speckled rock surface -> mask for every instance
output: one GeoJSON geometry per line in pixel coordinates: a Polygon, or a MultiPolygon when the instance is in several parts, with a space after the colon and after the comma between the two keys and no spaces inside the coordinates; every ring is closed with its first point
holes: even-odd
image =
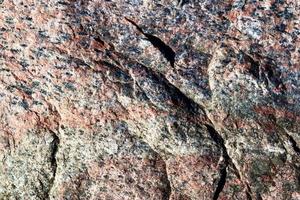
{"type": "Polygon", "coordinates": [[[135,0],[122,1],[90,0],[0,0],[0,200],[21,199],[59,199],[127,200],[154,199],[171,200],[226,199],[265,199],[296,200],[300,198],[300,8],[298,0],[268,0],[262,1],[228,0],[224,1],[202,0],[163,0],[159,1],[135,0]]]}

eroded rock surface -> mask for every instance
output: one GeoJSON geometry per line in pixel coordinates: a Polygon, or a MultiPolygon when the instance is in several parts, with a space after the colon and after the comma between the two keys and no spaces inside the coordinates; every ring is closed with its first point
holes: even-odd
{"type": "Polygon", "coordinates": [[[163,0],[159,1],[133,0],[125,1],[107,0],[1,0],[0,8],[0,199],[94,199],[129,199],[195,200],[202,199],[284,199],[295,200],[300,199],[300,43],[300,3],[296,0],[271,0],[261,1],[163,0]]]}

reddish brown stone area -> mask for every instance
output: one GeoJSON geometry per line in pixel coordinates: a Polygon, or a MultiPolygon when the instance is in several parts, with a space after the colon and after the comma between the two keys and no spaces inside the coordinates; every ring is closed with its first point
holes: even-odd
{"type": "Polygon", "coordinates": [[[171,200],[246,200],[296,200],[300,199],[300,45],[300,5],[298,0],[268,0],[260,1],[230,0],[224,1],[202,0],[125,0],[0,0],[0,200],[18,199],[23,200],[55,199],[128,200],[152,199],[171,200]]]}

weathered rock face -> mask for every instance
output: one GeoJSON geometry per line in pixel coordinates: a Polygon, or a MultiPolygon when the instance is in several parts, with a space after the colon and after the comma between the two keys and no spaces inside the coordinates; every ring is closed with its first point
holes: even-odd
{"type": "Polygon", "coordinates": [[[153,1],[131,0],[127,1],[83,0],[1,0],[0,5],[0,160],[0,199],[129,199],[171,199],[175,200],[222,199],[300,199],[300,36],[300,3],[296,0],[275,0],[255,1],[171,0],[153,1]]]}

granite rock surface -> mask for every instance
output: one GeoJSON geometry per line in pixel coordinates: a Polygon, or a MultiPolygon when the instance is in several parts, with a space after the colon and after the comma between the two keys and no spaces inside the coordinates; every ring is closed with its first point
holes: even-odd
{"type": "Polygon", "coordinates": [[[267,0],[263,1],[229,0],[222,1],[208,0],[55,0],[0,0],[0,200],[76,199],[107,200],[139,199],[184,200],[216,199],[300,200],[300,4],[298,0],[267,0]]]}

